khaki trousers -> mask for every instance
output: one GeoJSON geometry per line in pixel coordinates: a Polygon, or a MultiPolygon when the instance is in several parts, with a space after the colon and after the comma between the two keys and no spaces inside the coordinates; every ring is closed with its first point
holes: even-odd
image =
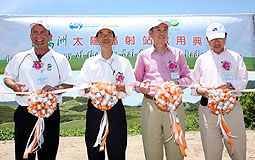
{"type": "Polygon", "coordinates": [[[224,143],[230,156],[232,160],[245,160],[246,158],[246,136],[245,127],[242,108],[238,100],[235,107],[229,114],[224,115],[224,117],[226,124],[233,136],[238,136],[238,139],[232,138],[232,140],[234,144],[234,155],[231,156],[231,146],[223,137],[223,135],[221,131],[220,126],[217,126],[218,116],[219,115],[211,114],[207,106],[204,106],[200,105],[199,108],[199,121],[200,131],[203,147],[205,158],[207,160],[222,160],[223,144],[224,143]]]}
{"type": "MultiPolygon", "coordinates": [[[[163,145],[164,147],[167,160],[183,160],[183,156],[181,154],[179,147],[175,142],[175,140],[174,135],[171,140],[165,143],[162,143],[169,138],[172,131],[172,126],[171,124],[169,112],[163,111],[162,111],[156,107],[158,106],[155,105],[153,100],[148,99],[144,97],[143,100],[141,110],[141,115],[142,137],[143,141],[145,156],[146,160],[163,160],[163,145]]],[[[183,104],[182,104],[178,107],[177,112],[177,117],[179,118],[181,127],[183,132],[185,133],[185,112],[183,104]]]]}

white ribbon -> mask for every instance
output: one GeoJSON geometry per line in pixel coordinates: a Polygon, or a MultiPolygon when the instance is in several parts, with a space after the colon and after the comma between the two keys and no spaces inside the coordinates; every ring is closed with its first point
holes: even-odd
{"type": "MultiPolygon", "coordinates": [[[[91,86],[89,85],[83,85],[79,86],[71,88],[64,89],[52,91],[48,93],[53,93],[55,94],[67,92],[75,90],[79,90],[83,89],[88,88],[91,86]]],[[[0,90],[0,94],[23,94],[28,95],[32,92],[20,92],[6,91],[0,90]]],[[[243,90],[231,90],[231,92],[255,92],[255,89],[245,89],[243,90]]],[[[178,85],[176,86],[184,87],[188,87],[192,88],[194,86],[190,85],[178,85]]],[[[125,85],[129,85],[131,84],[127,84],[125,85]]],[[[131,85],[134,86],[134,84],[131,85]]]]}
{"type": "MultiPolygon", "coordinates": [[[[101,144],[102,141],[107,134],[106,130],[107,131],[109,127],[109,124],[107,123],[108,115],[107,117],[107,113],[108,112],[104,111],[104,114],[101,120],[100,127],[100,129],[98,133],[96,141],[93,147],[96,147],[101,144]],[[103,132],[105,131],[105,133],[103,132]],[[103,134],[104,133],[104,136],[103,134]]],[[[101,148],[99,149],[104,149],[102,148],[101,148]]]]}
{"type": "Polygon", "coordinates": [[[26,148],[24,153],[23,158],[28,158],[28,154],[33,152],[37,151],[38,147],[41,148],[42,143],[43,145],[44,139],[43,134],[45,126],[44,119],[42,117],[38,117],[38,119],[35,126],[34,127],[31,133],[27,142],[26,148]],[[30,144],[30,141],[33,135],[34,135],[33,141],[30,144]]]}
{"type": "MultiPolygon", "coordinates": [[[[221,122],[221,115],[223,120],[226,124],[226,122],[224,118],[225,117],[220,114],[218,114],[218,119],[216,127],[220,125],[220,128],[224,137],[224,139],[228,141],[229,143],[229,139],[227,135],[227,134],[224,129],[221,122]]],[[[233,138],[238,138],[238,136],[229,135],[233,138]]]]}

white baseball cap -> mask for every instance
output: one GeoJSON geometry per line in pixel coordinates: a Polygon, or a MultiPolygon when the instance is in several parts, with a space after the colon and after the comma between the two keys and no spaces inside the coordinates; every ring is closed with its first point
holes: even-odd
{"type": "Polygon", "coordinates": [[[50,31],[50,27],[49,26],[45,21],[39,20],[30,24],[30,29],[31,29],[36,25],[38,24],[44,27],[45,29],[50,31]]]}
{"type": "Polygon", "coordinates": [[[113,32],[114,36],[115,34],[115,33],[112,27],[111,26],[101,25],[103,26],[99,26],[96,30],[96,34],[97,36],[98,32],[104,29],[107,29],[113,32]]]}
{"type": "Polygon", "coordinates": [[[214,23],[210,24],[207,28],[206,32],[206,36],[208,39],[210,41],[214,39],[221,38],[225,38],[225,34],[226,32],[225,28],[222,24],[218,23],[214,23]]]}
{"type": "Polygon", "coordinates": [[[149,30],[152,29],[152,28],[157,26],[163,23],[164,24],[165,24],[169,27],[171,27],[171,23],[169,21],[163,20],[157,19],[159,20],[152,21],[152,23],[150,23],[149,28],[149,30]]]}

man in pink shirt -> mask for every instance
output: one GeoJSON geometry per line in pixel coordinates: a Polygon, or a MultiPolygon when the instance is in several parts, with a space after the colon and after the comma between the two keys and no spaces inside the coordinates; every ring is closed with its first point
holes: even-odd
{"type": "MultiPolygon", "coordinates": [[[[183,85],[187,85],[191,83],[190,72],[189,68],[187,65],[185,57],[181,50],[167,45],[168,37],[168,28],[172,25],[167,21],[163,21],[159,20],[154,23],[149,29],[149,34],[153,40],[154,44],[149,48],[143,51],[139,54],[137,58],[136,65],[134,73],[136,78],[137,84],[141,84],[134,89],[139,93],[144,94],[141,110],[141,118],[142,134],[144,149],[146,160],[163,160],[163,147],[165,147],[165,151],[167,159],[177,160],[184,159],[178,146],[175,142],[175,138],[171,138],[169,141],[163,142],[169,138],[172,132],[171,122],[169,116],[169,112],[165,112],[158,109],[154,102],[154,97],[157,86],[167,81],[173,81],[177,84],[183,85]]],[[[185,113],[183,104],[181,104],[176,111],[183,133],[185,130],[185,113]]]]}
{"type": "MultiPolygon", "coordinates": [[[[205,158],[207,160],[222,160],[223,144],[224,143],[232,160],[246,160],[246,138],[245,127],[242,108],[238,100],[235,106],[230,113],[223,115],[225,121],[228,128],[233,136],[237,136],[236,138],[232,138],[232,142],[228,143],[226,137],[219,124],[219,116],[211,113],[207,106],[209,90],[210,88],[221,89],[232,89],[240,90],[245,89],[248,81],[248,74],[242,57],[237,53],[226,48],[225,45],[227,37],[227,33],[224,26],[219,23],[214,23],[209,25],[206,32],[206,36],[210,49],[199,57],[196,61],[192,77],[193,88],[191,94],[195,96],[202,95],[201,104],[198,109],[199,115],[199,123],[201,136],[205,158]]],[[[236,96],[240,96],[240,94],[236,94],[236,96]]]]}

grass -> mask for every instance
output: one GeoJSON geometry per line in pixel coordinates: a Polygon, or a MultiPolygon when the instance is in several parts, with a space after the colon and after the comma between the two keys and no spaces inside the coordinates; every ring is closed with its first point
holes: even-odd
{"type": "Polygon", "coordinates": [[[62,122],[60,125],[60,136],[66,137],[67,136],[84,136],[85,134],[85,120],[75,120],[67,122],[62,122]]]}
{"type": "Polygon", "coordinates": [[[127,126],[127,130],[129,135],[137,135],[141,134],[141,127],[140,123],[141,125],[140,114],[140,107],[128,107],[126,106],[125,108],[126,112],[127,126]]]}
{"type": "MultiPolygon", "coordinates": [[[[72,97],[63,97],[63,102],[60,106],[61,121],[60,126],[60,136],[85,136],[85,128],[87,103],[87,99],[82,97],[76,97],[75,99],[72,97]]],[[[14,127],[13,116],[16,106],[8,105],[4,104],[0,104],[0,140],[14,139],[14,127]]],[[[135,107],[125,106],[127,123],[128,129],[127,127],[128,135],[141,135],[140,107],[135,107]]],[[[197,125],[193,125],[196,123],[197,119],[193,121],[190,119],[197,117],[196,113],[189,112],[186,116],[186,122],[186,127],[190,130],[197,130],[197,128],[193,128],[197,125]],[[188,115],[191,114],[191,116],[188,115]],[[191,123],[191,125],[188,124],[191,123]]],[[[190,108],[192,104],[185,105],[190,108]]]]}
{"type": "Polygon", "coordinates": [[[6,66],[7,64],[8,63],[4,60],[0,60],[0,74],[3,74],[6,66]]]}
{"type": "MultiPolygon", "coordinates": [[[[63,97],[63,102],[60,106],[61,121],[60,126],[60,136],[85,136],[85,127],[87,104],[88,99],[81,97],[75,97],[77,98],[69,97],[63,97]]],[[[4,104],[0,104],[0,140],[8,140],[14,138],[14,129],[13,114],[16,107],[11,105],[4,104]]],[[[128,135],[140,135],[141,133],[140,107],[135,107],[125,106],[126,114],[128,135]]],[[[194,103],[185,102],[184,104],[186,116],[185,117],[186,126],[185,131],[199,131],[199,124],[198,107],[198,103],[192,104],[194,103]]],[[[245,104],[242,104],[243,108],[247,108],[253,109],[252,114],[255,108],[250,105],[254,103],[254,95],[252,96],[245,94],[240,98],[240,102],[242,102],[245,104]],[[250,99],[246,97],[250,97],[250,99]],[[249,101],[249,103],[246,102],[249,101]]],[[[245,118],[245,125],[249,122],[252,124],[255,124],[254,119],[251,118],[248,122],[245,118]]],[[[244,112],[244,116],[248,116],[249,111],[244,112]]],[[[248,126],[247,130],[248,129],[253,129],[248,126]]]]}
{"type": "Polygon", "coordinates": [[[246,65],[248,71],[255,71],[255,57],[247,58],[249,57],[244,57],[243,59],[246,65]]]}
{"type": "Polygon", "coordinates": [[[13,122],[13,117],[16,107],[16,106],[5,104],[1,104],[0,107],[0,116],[1,114],[0,120],[0,124],[9,122],[13,122]]]}

